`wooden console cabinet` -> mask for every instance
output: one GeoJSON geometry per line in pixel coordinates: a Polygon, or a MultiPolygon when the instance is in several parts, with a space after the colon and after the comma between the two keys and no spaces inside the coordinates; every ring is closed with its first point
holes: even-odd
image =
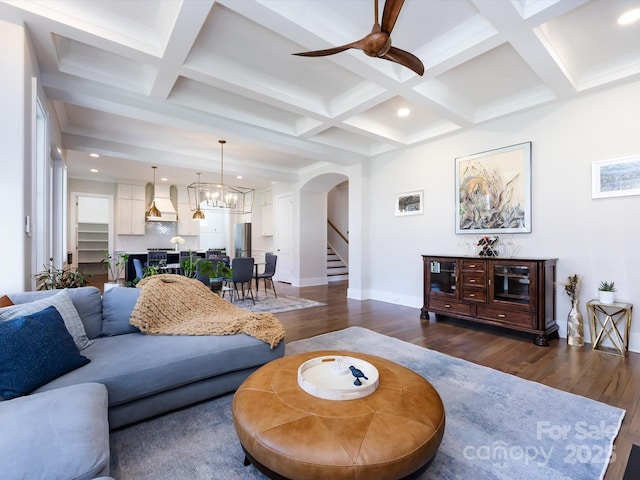
{"type": "Polygon", "coordinates": [[[557,336],[558,325],[555,320],[555,277],[556,259],[531,259],[443,256],[423,255],[424,277],[424,302],[421,311],[421,319],[428,319],[429,312],[439,315],[443,315],[528,332],[535,333],[534,343],[541,346],[549,346],[548,337],[552,335],[557,336]]]}

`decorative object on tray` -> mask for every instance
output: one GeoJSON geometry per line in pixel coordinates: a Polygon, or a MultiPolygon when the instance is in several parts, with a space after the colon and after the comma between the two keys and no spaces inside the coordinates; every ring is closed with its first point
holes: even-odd
{"type": "Polygon", "coordinates": [[[500,237],[496,236],[488,237],[490,236],[484,236],[480,238],[477,244],[480,248],[478,255],[488,257],[494,257],[498,256],[497,249],[497,243],[500,237]]]}
{"type": "Polygon", "coordinates": [[[616,289],[615,286],[615,282],[601,281],[600,286],[599,284],[598,298],[601,303],[611,304],[615,302],[615,293],[616,289]]]}
{"type": "Polygon", "coordinates": [[[354,385],[358,386],[362,386],[362,381],[359,379],[361,378],[365,380],[369,380],[366,376],[361,370],[356,368],[352,365],[348,367],[352,374],[355,378],[354,385]]]}
{"type": "Polygon", "coordinates": [[[584,326],[583,317],[579,309],[579,301],[578,297],[580,285],[580,279],[576,273],[572,276],[569,276],[567,282],[564,286],[565,293],[570,297],[571,303],[571,308],[567,320],[567,341],[570,346],[584,346],[584,326]]]}
{"type": "Polygon", "coordinates": [[[361,359],[349,356],[319,356],[305,362],[298,368],[298,384],[304,391],[313,396],[328,400],[351,400],[368,396],[377,389],[379,382],[379,374],[377,368],[370,363],[361,359]]]}
{"type": "Polygon", "coordinates": [[[455,178],[456,182],[456,234],[527,233],[531,233],[531,142],[524,143],[458,158],[456,160],[455,178]]]}
{"type": "Polygon", "coordinates": [[[176,252],[180,251],[180,245],[182,245],[185,243],[185,239],[183,237],[179,236],[175,236],[170,239],[170,243],[174,245],[175,246],[175,250],[176,252]]]}

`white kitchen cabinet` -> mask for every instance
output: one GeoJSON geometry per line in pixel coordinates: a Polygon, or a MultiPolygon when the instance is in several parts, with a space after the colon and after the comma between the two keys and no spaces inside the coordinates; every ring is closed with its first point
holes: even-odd
{"type": "Polygon", "coordinates": [[[116,233],[120,235],[145,235],[145,186],[141,185],[118,184],[117,215],[117,228],[116,233]]]}
{"type": "Polygon", "coordinates": [[[193,214],[188,203],[178,203],[178,234],[182,236],[200,236],[200,220],[192,218],[193,214]]]}
{"type": "Polygon", "coordinates": [[[274,234],[273,204],[272,197],[272,190],[267,190],[262,193],[261,212],[261,216],[262,236],[273,236],[274,234]]]}

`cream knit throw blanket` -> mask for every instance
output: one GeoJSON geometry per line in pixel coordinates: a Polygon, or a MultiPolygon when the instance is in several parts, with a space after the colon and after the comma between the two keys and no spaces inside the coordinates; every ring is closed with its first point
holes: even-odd
{"type": "Polygon", "coordinates": [[[244,333],[266,342],[273,348],[285,337],[284,327],[272,313],[255,313],[235,306],[221,298],[197,280],[174,274],[162,274],[148,277],[139,282],[137,286],[142,289],[131,316],[129,323],[139,328],[142,333],[156,335],[229,335],[244,333]]]}

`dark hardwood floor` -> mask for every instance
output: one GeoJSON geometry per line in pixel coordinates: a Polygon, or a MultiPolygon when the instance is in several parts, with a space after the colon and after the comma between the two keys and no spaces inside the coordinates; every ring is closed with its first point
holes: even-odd
{"type": "MultiPolygon", "coordinates": [[[[293,341],[352,326],[359,326],[498,370],[624,409],[626,413],[620,432],[615,443],[615,458],[608,468],[605,480],[622,479],[632,444],[640,444],[640,411],[638,405],[640,394],[640,354],[630,353],[624,358],[592,351],[589,344],[583,347],[569,347],[564,339],[552,340],[550,347],[540,347],[533,344],[533,335],[520,333],[452,319],[420,321],[420,310],[372,300],[359,301],[346,298],[347,283],[343,282],[322,286],[296,288],[276,281],[276,291],[327,303],[327,306],[282,313],[277,315],[287,331],[287,341],[293,341]]],[[[558,320],[564,315],[560,311],[558,320]]]]}

